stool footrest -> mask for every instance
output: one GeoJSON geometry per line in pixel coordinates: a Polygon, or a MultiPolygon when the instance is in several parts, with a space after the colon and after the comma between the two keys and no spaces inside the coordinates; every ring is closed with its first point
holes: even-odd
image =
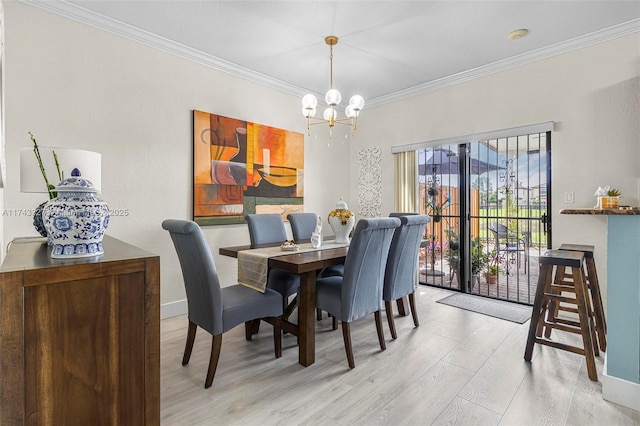
{"type": "Polygon", "coordinates": [[[551,293],[544,293],[545,298],[560,302],[562,302],[574,304],[576,303],[576,299],[551,293]]]}
{"type": "Polygon", "coordinates": [[[579,312],[577,308],[568,307],[561,305],[559,305],[558,308],[559,311],[561,311],[573,313],[578,314],[579,312]]]}
{"type": "MultiPolygon", "coordinates": [[[[572,331],[581,334],[580,322],[561,318],[555,318],[555,322],[552,322],[552,324],[561,324],[569,326],[575,327],[575,331],[572,331]]],[[[555,327],[558,328],[560,327],[555,327]]],[[[567,331],[569,330],[564,330],[567,331]]]]}
{"type": "Polygon", "coordinates": [[[557,290],[575,293],[575,286],[574,286],[572,281],[561,281],[558,283],[553,283],[551,284],[551,288],[557,289],[557,290]]]}
{"type": "Polygon", "coordinates": [[[535,343],[541,344],[559,349],[582,355],[585,355],[585,352],[583,348],[581,348],[554,341],[541,338],[536,338],[535,343]]]}

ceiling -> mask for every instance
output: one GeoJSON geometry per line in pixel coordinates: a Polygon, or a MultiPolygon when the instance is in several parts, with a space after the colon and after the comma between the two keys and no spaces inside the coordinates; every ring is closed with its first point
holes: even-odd
{"type": "Polygon", "coordinates": [[[640,31],[640,0],[626,1],[419,1],[241,1],[147,0],[143,1],[57,0],[22,0],[28,3],[196,60],[216,68],[299,95],[310,91],[323,97],[329,86],[329,47],[323,42],[326,35],[337,35],[340,41],[334,48],[334,87],[341,91],[345,99],[357,93],[365,97],[365,107],[384,103],[617,37],[640,31]],[[529,30],[528,37],[510,41],[506,34],[521,27],[529,30]]]}

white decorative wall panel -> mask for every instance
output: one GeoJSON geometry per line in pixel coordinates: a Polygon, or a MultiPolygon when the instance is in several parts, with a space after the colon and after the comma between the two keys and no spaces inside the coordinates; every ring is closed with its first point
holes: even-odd
{"type": "Polygon", "coordinates": [[[378,147],[363,149],[358,152],[359,169],[358,170],[358,201],[359,211],[358,213],[360,217],[381,217],[380,209],[382,202],[382,173],[380,164],[381,162],[381,149],[378,147]]]}

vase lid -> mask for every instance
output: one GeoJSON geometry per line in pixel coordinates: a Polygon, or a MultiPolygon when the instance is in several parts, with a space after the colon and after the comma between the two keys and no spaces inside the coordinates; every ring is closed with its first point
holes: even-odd
{"type": "Polygon", "coordinates": [[[346,202],[341,198],[339,202],[336,205],[336,209],[344,210],[348,210],[348,207],[346,202]]]}
{"type": "Polygon", "coordinates": [[[92,183],[88,180],[80,177],[80,171],[75,167],[72,172],[72,176],[68,178],[61,181],[56,187],[56,192],[77,192],[96,193],[98,192],[92,183]]]}

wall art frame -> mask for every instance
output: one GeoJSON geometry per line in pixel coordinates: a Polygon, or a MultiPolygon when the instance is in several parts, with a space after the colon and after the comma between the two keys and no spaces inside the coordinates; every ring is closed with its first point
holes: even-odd
{"type": "Polygon", "coordinates": [[[243,223],[246,213],[278,213],[285,218],[288,213],[303,211],[304,189],[304,134],[201,111],[193,110],[193,220],[200,225],[219,225],[243,223]]]}

